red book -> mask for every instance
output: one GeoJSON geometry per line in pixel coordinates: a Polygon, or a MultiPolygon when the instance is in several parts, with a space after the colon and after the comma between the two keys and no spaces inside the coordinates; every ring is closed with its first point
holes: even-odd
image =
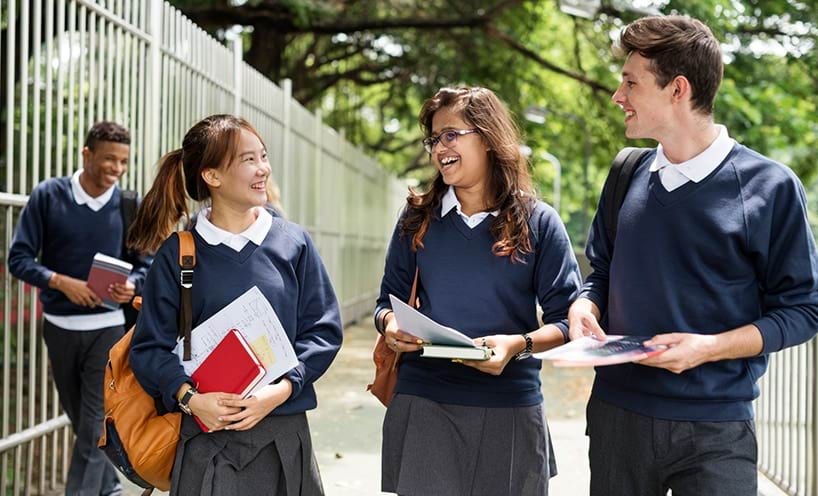
{"type": "MultiPolygon", "coordinates": [[[[244,397],[256,386],[265,374],[266,370],[241,333],[235,329],[231,329],[195,371],[191,375],[200,393],[220,392],[237,394],[244,397]]],[[[201,428],[207,433],[208,429],[196,418],[201,428]]]]}
{"type": "Polygon", "coordinates": [[[116,309],[120,308],[120,304],[112,299],[108,289],[113,283],[125,284],[132,269],[132,264],[97,252],[94,257],[92,265],[88,275],[86,284],[102,301],[102,305],[111,309],[116,309]]]}

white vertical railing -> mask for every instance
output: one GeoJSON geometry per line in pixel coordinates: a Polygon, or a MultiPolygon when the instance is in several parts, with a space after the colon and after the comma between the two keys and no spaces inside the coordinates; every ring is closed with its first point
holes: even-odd
{"type": "Polygon", "coordinates": [[[759,451],[759,464],[763,473],[789,495],[798,496],[813,496],[818,494],[818,400],[818,364],[818,340],[813,339],[809,343],[771,355],[768,373],[760,380],[761,394],[756,404],[759,451]]]}
{"type": "Polygon", "coordinates": [[[279,87],[243,62],[240,36],[227,48],[161,0],[0,0],[0,18],[7,20],[0,47],[7,63],[5,73],[0,75],[7,83],[1,106],[3,147],[0,151],[0,204],[3,245],[0,249],[3,264],[0,309],[2,364],[0,418],[0,494],[47,494],[63,482],[67,472],[72,438],[67,418],[61,414],[56,390],[48,374],[47,351],[41,339],[39,306],[35,289],[10,277],[4,265],[14,226],[32,188],[43,179],[68,175],[81,167],[81,151],[87,127],[100,120],[114,120],[130,128],[132,138],[130,171],[122,178],[122,187],[143,191],[151,184],[159,156],[179,146],[185,131],[197,120],[214,113],[237,113],[255,124],[268,146],[288,217],[306,227],[314,238],[335,285],[346,323],[370,311],[375,298],[388,239],[406,188],[351,144],[292,98],[292,85],[286,79],[279,87]]]}

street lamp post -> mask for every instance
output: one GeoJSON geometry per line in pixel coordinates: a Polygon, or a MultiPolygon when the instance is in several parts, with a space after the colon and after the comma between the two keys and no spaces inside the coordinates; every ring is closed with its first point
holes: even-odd
{"type": "Polygon", "coordinates": [[[587,237],[589,226],[590,191],[589,176],[589,168],[591,145],[590,136],[587,128],[587,124],[584,118],[570,112],[559,111],[544,107],[536,106],[530,106],[525,109],[523,114],[526,119],[537,124],[544,124],[548,114],[553,114],[573,121],[580,127],[583,137],[583,200],[581,216],[583,233],[587,237]]]}
{"type": "Polygon", "coordinates": [[[541,156],[552,164],[554,168],[555,174],[553,185],[553,207],[559,215],[561,212],[560,208],[561,198],[561,164],[557,157],[550,153],[545,151],[541,152],[541,156]]]}

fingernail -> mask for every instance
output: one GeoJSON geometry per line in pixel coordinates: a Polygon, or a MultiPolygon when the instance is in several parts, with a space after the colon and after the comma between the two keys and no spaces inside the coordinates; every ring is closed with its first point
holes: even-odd
{"type": "Polygon", "coordinates": [[[221,422],[223,421],[223,417],[218,417],[218,418],[217,420],[221,422]]]}
{"type": "Polygon", "coordinates": [[[423,340],[419,339],[418,338],[417,343],[418,345],[422,345],[423,344],[423,340]]]}

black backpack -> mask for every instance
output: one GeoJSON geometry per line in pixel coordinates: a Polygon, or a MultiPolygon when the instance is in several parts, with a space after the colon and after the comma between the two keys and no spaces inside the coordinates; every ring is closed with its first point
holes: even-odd
{"type": "Polygon", "coordinates": [[[619,152],[613,161],[604,186],[604,197],[606,209],[604,220],[607,235],[613,249],[616,236],[619,212],[627,192],[637,164],[653,149],[647,148],[626,147],[619,152]]]}
{"type": "MultiPolygon", "coordinates": [[[[133,262],[139,259],[139,255],[129,250],[126,245],[127,233],[135,218],[139,203],[138,192],[131,190],[121,190],[120,211],[121,217],[123,224],[123,234],[121,252],[121,259],[128,261],[133,262]]],[[[131,303],[120,305],[125,315],[125,329],[128,330],[135,324],[138,316],[138,312],[131,303]]]]}

